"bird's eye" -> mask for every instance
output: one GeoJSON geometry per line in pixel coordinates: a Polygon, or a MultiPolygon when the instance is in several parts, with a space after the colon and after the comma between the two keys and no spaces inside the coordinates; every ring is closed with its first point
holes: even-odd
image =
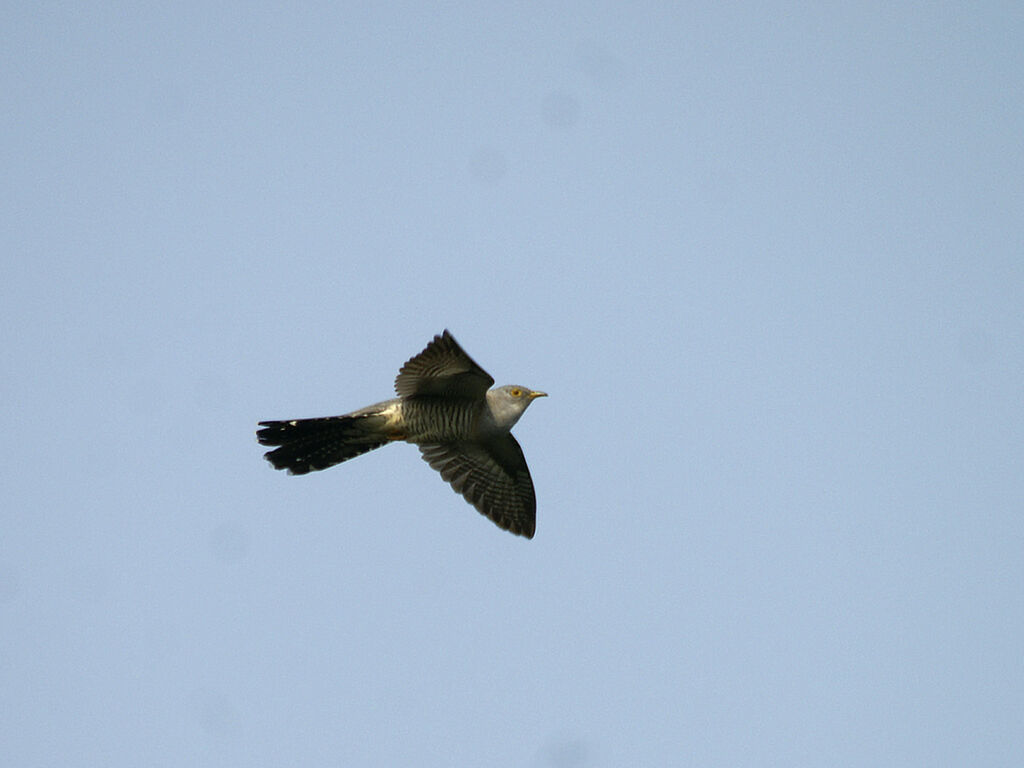
{"type": "Polygon", "coordinates": [[[511,390],[510,394],[514,397],[521,397],[522,395],[522,390],[517,388],[511,390]]]}

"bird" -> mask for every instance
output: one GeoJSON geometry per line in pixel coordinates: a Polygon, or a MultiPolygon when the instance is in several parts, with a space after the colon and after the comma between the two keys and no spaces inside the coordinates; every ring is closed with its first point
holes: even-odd
{"type": "Polygon", "coordinates": [[[394,383],[396,397],[339,416],[258,422],[257,441],[264,446],[277,446],[263,455],[275,468],[296,475],[322,470],[396,441],[416,444],[423,458],[453,489],[500,528],[531,540],[535,533],[536,502],[534,486],[522,449],[510,431],[533,401],[548,394],[519,385],[494,386],[494,379],[463,350],[447,328],[400,368],[394,383]]]}

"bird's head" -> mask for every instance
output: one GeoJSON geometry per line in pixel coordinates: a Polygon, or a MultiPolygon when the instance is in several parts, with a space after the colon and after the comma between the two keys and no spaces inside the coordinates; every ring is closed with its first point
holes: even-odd
{"type": "Polygon", "coordinates": [[[499,426],[509,429],[514,425],[532,402],[537,398],[547,396],[545,392],[538,391],[519,385],[505,385],[488,391],[487,398],[496,422],[499,426]]]}

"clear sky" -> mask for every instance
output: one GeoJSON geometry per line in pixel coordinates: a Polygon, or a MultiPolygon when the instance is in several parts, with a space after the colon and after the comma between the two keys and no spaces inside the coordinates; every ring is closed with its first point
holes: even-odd
{"type": "Polygon", "coordinates": [[[1016,3],[26,3],[0,10],[0,299],[2,439],[0,465],[0,762],[12,766],[554,766],[1020,766],[1024,740],[1024,4],[1016,3]],[[409,445],[394,445],[319,474],[295,478],[271,470],[253,436],[258,420],[339,414],[391,396],[396,369],[446,326],[495,380],[549,391],[515,427],[536,483],[539,522],[533,542],[501,532],[451,491],[409,445]]]}

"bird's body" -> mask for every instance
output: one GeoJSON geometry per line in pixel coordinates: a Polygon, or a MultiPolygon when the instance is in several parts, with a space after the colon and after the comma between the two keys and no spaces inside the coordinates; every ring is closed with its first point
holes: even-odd
{"type": "Polygon", "coordinates": [[[466,499],[501,527],[531,539],[535,529],[535,500],[532,481],[520,447],[509,431],[532,401],[545,394],[515,384],[489,389],[494,380],[466,354],[447,330],[402,367],[394,384],[399,397],[377,403],[341,416],[298,420],[261,422],[257,436],[260,443],[278,447],[264,455],[275,467],[297,475],[323,469],[397,440],[417,444],[425,460],[466,499]]]}

